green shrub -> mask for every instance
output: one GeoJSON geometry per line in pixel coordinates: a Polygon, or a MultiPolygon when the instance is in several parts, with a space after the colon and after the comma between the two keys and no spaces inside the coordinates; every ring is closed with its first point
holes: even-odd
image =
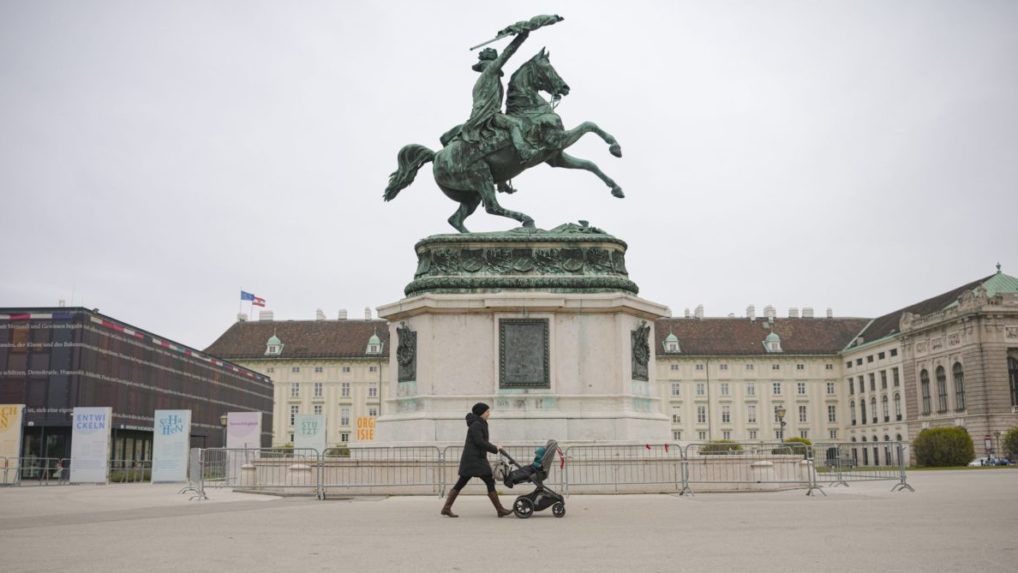
{"type": "Polygon", "coordinates": [[[922,430],[913,442],[912,446],[915,453],[917,465],[921,466],[932,467],[965,466],[975,457],[973,440],[964,427],[941,427],[922,430]]]}
{"type": "Polygon", "coordinates": [[[1003,450],[1006,455],[1013,459],[1018,457],[1018,426],[1013,427],[1005,434],[1003,442],[1003,450]]]}
{"type": "Polygon", "coordinates": [[[323,455],[326,457],[350,457],[350,451],[348,447],[333,447],[325,450],[323,455]]]}
{"type": "Polygon", "coordinates": [[[723,440],[713,441],[700,447],[699,452],[701,455],[714,454],[729,454],[740,453],[743,449],[742,445],[732,440],[723,440]]]}
{"type": "Polygon", "coordinates": [[[783,453],[789,453],[797,455],[802,455],[807,458],[811,457],[811,449],[812,443],[809,439],[800,437],[792,437],[784,439],[784,442],[789,452],[780,452],[783,453]]]}

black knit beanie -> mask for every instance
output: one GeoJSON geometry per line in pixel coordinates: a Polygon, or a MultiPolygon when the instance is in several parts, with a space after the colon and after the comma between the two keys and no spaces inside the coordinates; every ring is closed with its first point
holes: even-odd
{"type": "Polygon", "coordinates": [[[489,410],[489,406],[482,402],[477,402],[472,408],[472,413],[476,416],[481,416],[485,411],[489,410]]]}

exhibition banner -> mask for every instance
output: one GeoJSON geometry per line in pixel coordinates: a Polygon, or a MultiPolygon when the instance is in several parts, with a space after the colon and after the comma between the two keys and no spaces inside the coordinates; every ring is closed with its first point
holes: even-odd
{"type": "Polygon", "coordinates": [[[227,442],[226,447],[230,449],[245,449],[250,448],[257,449],[261,447],[261,432],[262,416],[261,412],[228,412],[227,417],[227,442]]]}
{"type": "Polygon", "coordinates": [[[12,484],[17,482],[19,456],[21,452],[22,424],[24,405],[0,404],[0,485],[12,484]]]}
{"type": "Polygon", "coordinates": [[[108,479],[108,466],[111,430],[112,409],[108,407],[75,407],[73,413],[70,483],[106,483],[108,479]]]}
{"type": "Polygon", "coordinates": [[[314,449],[321,455],[326,448],[326,427],[324,415],[299,414],[295,416],[294,433],[294,449],[314,449]]]}
{"type": "Polygon", "coordinates": [[[154,416],[152,472],[151,479],[152,483],[169,482],[187,482],[187,470],[190,441],[191,410],[156,410],[154,416]]]}

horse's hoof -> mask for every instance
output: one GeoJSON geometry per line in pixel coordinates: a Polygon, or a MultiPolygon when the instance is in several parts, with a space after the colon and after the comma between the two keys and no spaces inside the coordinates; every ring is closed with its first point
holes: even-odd
{"type": "Polygon", "coordinates": [[[624,198],[625,196],[621,188],[619,187],[615,187],[611,190],[611,194],[616,197],[620,198],[624,198]]]}
{"type": "Polygon", "coordinates": [[[622,153],[620,145],[616,143],[610,146],[609,150],[612,155],[616,157],[620,158],[622,157],[622,153]]]}

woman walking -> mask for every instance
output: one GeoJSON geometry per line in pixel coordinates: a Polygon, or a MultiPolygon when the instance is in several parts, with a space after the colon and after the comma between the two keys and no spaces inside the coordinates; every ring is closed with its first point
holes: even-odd
{"type": "Polygon", "coordinates": [[[483,403],[478,403],[473,406],[471,413],[466,414],[468,430],[459,467],[459,479],[447,495],[447,500],[440,514],[454,518],[459,516],[450,511],[454,502],[462,489],[471,477],[479,477],[485,484],[487,488],[487,494],[497,512],[499,518],[511,514],[511,510],[503,509],[496,492],[491,467],[486,458],[487,453],[498,453],[499,448],[489,442],[489,437],[487,420],[490,415],[490,409],[488,405],[483,403]]]}

